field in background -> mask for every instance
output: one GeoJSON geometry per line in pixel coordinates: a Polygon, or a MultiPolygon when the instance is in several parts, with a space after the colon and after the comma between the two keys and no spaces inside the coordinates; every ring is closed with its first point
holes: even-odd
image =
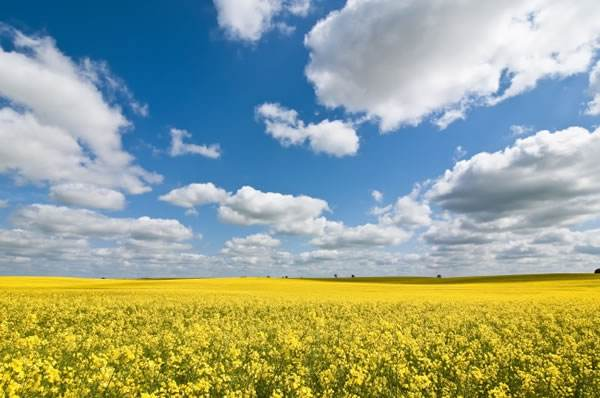
{"type": "Polygon", "coordinates": [[[359,278],[318,280],[253,278],[158,280],[120,280],[0,277],[0,396],[331,396],[468,396],[557,396],[600,397],[600,275],[565,275],[453,278],[359,278]]]}

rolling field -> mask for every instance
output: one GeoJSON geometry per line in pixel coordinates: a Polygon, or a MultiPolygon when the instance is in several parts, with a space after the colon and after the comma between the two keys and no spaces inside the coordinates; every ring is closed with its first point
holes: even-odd
{"type": "Polygon", "coordinates": [[[115,396],[340,397],[458,396],[469,397],[600,397],[600,275],[567,275],[449,278],[360,278],[327,280],[246,278],[228,279],[132,280],[0,277],[0,397],[58,396],[77,397],[115,396]]]}

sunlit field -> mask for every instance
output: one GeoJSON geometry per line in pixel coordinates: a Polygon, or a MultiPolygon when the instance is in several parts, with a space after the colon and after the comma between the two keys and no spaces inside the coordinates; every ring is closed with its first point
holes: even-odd
{"type": "Polygon", "coordinates": [[[340,397],[460,396],[467,397],[600,397],[600,275],[545,275],[533,276],[478,278],[363,278],[328,280],[270,279],[262,278],[160,280],[119,280],[0,277],[0,397],[85,396],[115,396],[340,397]]]}

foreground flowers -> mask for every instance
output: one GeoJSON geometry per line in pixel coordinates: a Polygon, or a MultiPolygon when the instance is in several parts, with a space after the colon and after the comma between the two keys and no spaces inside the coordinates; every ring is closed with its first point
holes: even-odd
{"type": "Polygon", "coordinates": [[[399,396],[532,397],[600,396],[600,279],[517,283],[413,285],[253,279],[176,281],[112,281],[6,278],[0,281],[0,396],[137,396],[318,397],[359,396],[395,397],[399,396]]]}

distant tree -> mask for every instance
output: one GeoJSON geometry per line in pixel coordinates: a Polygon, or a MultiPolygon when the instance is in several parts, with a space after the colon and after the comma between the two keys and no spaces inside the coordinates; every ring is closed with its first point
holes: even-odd
{"type": "Polygon", "coordinates": [[[442,276],[443,275],[439,274],[438,273],[437,278],[442,278],[442,276]]]}
{"type": "Polygon", "coordinates": [[[270,275],[267,275],[266,278],[270,278],[270,275]]]}
{"type": "Polygon", "coordinates": [[[338,274],[336,274],[338,273],[334,274],[334,278],[338,278],[338,274]]]}
{"type": "Polygon", "coordinates": [[[288,276],[286,275],[283,277],[286,279],[288,279],[288,276]]]}
{"type": "Polygon", "coordinates": [[[351,278],[355,278],[355,275],[353,274],[352,273],[351,278]]]}
{"type": "Polygon", "coordinates": [[[600,274],[600,268],[599,268],[595,270],[595,274],[600,274]]]}

